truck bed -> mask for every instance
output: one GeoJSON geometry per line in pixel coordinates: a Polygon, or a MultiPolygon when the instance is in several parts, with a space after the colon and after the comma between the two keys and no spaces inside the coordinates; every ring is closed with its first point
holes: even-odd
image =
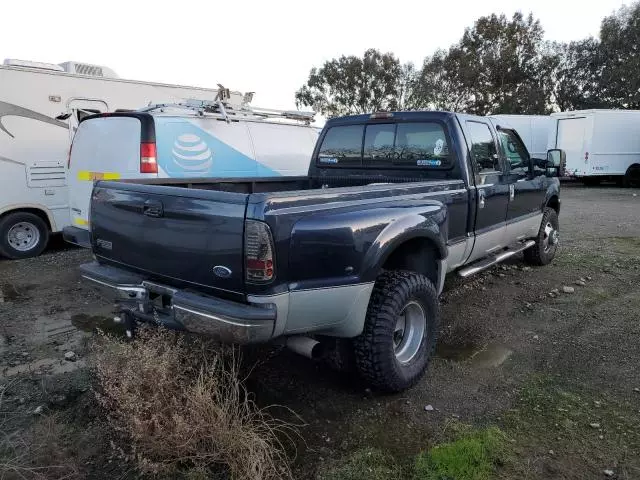
{"type": "MultiPolygon", "coordinates": [[[[243,298],[247,291],[244,278],[245,265],[243,256],[245,219],[268,221],[273,232],[279,273],[284,275],[288,268],[299,268],[298,249],[287,251],[294,224],[304,217],[312,217],[337,208],[362,211],[378,208],[385,204],[394,209],[400,199],[422,194],[431,195],[434,200],[444,195],[457,215],[466,222],[467,201],[462,180],[427,181],[401,176],[345,176],[336,177],[264,179],[140,179],[124,181],[98,181],[93,190],[90,220],[92,226],[91,241],[94,252],[101,262],[125,268],[161,282],[186,288],[210,291],[227,298],[243,298]],[[213,274],[217,266],[230,270],[229,276],[222,278],[213,274]],[[455,201],[450,193],[457,190],[455,201]]],[[[390,210],[385,213],[371,213],[386,216],[373,221],[380,228],[395,214],[390,210]]],[[[310,242],[303,228],[296,235],[296,244],[310,242]]],[[[351,228],[351,215],[345,211],[344,228],[351,228]]]]}

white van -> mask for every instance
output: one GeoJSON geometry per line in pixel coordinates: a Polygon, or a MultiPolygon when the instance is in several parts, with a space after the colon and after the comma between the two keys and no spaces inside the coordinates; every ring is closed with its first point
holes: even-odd
{"type": "Polygon", "coordinates": [[[550,116],[542,115],[522,115],[502,114],[500,115],[494,115],[490,116],[496,123],[499,127],[500,124],[507,125],[511,128],[515,129],[525,144],[532,158],[546,159],[547,153],[547,146],[549,134],[554,122],[550,116]]]}
{"type": "Polygon", "coordinates": [[[310,125],[314,113],[278,111],[242,106],[238,107],[226,102],[186,102],[179,104],[153,106],[134,112],[102,114],[88,117],[80,123],[71,148],[69,167],[70,199],[72,226],[64,227],[63,234],[66,241],[83,246],[89,246],[89,204],[94,180],[111,180],[145,178],[250,178],[307,175],[309,164],[318,136],[317,129],[310,125]]]}
{"type": "Polygon", "coordinates": [[[565,176],[577,178],[588,184],[596,184],[605,179],[617,180],[627,186],[640,187],[640,110],[585,110],[551,114],[553,124],[549,137],[549,148],[562,148],[566,153],[565,176]]]}
{"type": "MultiPolygon", "coordinates": [[[[69,202],[66,173],[66,167],[70,143],[79,121],[84,117],[93,113],[139,108],[153,103],[185,101],[189,99],[216,100],[219,90],[119,79],[112,70],[106,67],[75,62],[53,64],[7,59],[0,67],[0,257],[21,258],[37,255],[46,247],[50,233],[59,231],[70,223],[69,202]]],[[[241,104],[244,97],[238,92],[229,92],[230,101],[241,104]]]]}

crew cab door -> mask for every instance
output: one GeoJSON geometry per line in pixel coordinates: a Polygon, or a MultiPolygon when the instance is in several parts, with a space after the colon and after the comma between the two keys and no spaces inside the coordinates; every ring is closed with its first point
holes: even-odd
{"type": "Polygon", "coordinates": [[[509,200],[506,219],[508,239],[512,242],[533,237],[537,234],[540,225],[542,214],[542,205],[544,204],[548,182],[545,170],[535,166],[524,144],[515,130],[501,128],[496,131],[499,139],[501,153],[504,157],[508,172],[509,190],[509,200]]]}
{"type": "Polygon", "coordinates": [[[463,127],[469,150],[475,183],[476,195],[476,213],[474,230],[475,236],[475,242],[469,261],[483,257],[506,246],[506,218],[509,199],[509,178],[505,175],[503,157],[498,154],[498,146],[494,131],[488,122],[480,118],[473,117],[473,119],[466,119],[463,127]]]}

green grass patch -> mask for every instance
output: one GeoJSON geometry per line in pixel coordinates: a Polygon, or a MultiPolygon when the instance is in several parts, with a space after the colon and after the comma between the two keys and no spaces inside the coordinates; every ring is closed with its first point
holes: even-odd
{"type": "Polygon", "coordinates": [[[507,456],[507,440],[505,434],[495,426],[481,430],[473,430],[465,428],[465,433],[453,442],[437,445],[416,458],[414,480],[486,480],[492,477],[497,465],[502,464],[507,456]]]}
{"type": "Polygon", "coordinates": [[[400,462],[395,458],[379,449],[369,448],[357,450],[348,456],[327,466],[316,476],[317,480],[385,480],[389,479],[424,480],[487,480],[492,478],[497,466],[505,462],[510,453],[506,435],[496,427],[479,430],[457,423],[448,426],[452,440],[447,443],[438,444],[429,450],[409,459],[409,462],[400,462]]]}
{"type": "Polygon", "coordinates": [[[383,480],[408,478],[402,467],[396,463],[395,459],[389,455],[377,449],[366,448],[356,451],[344,459],[325,470],[320,472],[317,477],[318,480],[383,480]]]}

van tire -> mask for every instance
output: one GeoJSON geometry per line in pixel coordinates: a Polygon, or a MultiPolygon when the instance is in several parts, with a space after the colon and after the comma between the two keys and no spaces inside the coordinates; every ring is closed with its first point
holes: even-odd
{"type": "Polygon", "coordinates": [[[28,258],[40,255],[47,245],[49,238],[49,229],[46,223],[38,216],[32,213],[26,212],[14,212],[0,218],[0,255],[12,259],[28,258]]]}
{"type": "Polygon", "coordinates": [[[625,174],[622,183],[625,188],[640,188],[640,165],[633,165],[628,168],[625,174]]]}
{"type": "Polygon", "coordinates": [[[367,383],[383,391],[390,392],[399,392],[413,386],[423,375],[436,346],[440,315],[438,295],[432,282],[425,276],[413,272],[396,270],[385,272],[378,276],[368,306],[363,332],[353,340],[356,368],[367,383]],[[407,307],[424,314],[424,327],[421,334],[406,337],[407,343],[412,339],[409,350],[404,350],[408,316],[407,307]],[[405,311],[402,336],[398,343],[398,325],[403,312],[405,311]],[[403,351],[414,352],[413,356],[402,358],[403,351]]]}
{"type": "Polygon", "coordinates": [[[534,239],[536,243],[531,247],[524,251],[524,258],[527,263],[534,265],[541,266],[546,265],[552,261],[557,250],[558,244],[556,239],[555,243],[550,244],[550,239],[547,233],[547,229],[550,224],[552,231],[559,232],[559,224],[557,212],[548,206],[544,211],[541,223],[537,237],[534,239]]]}

